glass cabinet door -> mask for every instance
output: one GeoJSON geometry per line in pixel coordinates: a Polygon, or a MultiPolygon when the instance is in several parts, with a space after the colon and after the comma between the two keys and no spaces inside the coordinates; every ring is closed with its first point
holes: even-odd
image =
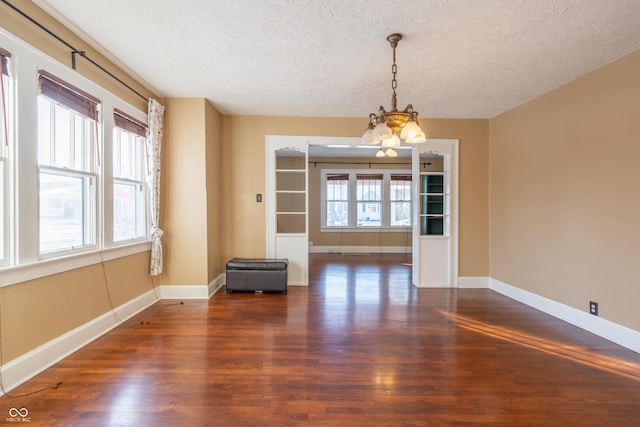
{"type": "Polygon", "coordinates": [[[448,212],[446,204],[448,199],[446,194],[445,177],[443,173],[420,173],[420,210],[419,214],[420,218],[420,235],[446,235],[448,212]]]}

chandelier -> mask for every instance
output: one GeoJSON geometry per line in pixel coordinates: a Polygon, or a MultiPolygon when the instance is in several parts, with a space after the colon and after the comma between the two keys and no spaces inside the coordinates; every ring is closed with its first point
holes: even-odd
{"type": "Polygon", "coordinates": [[[397,71],[396,58],[396,48],[399,41],[403,38],[401,34],[396,33],[388,36],[387,39],[390,43],[393,50],[393,58],[392,73],[393,77],[391,86],[393,91],[391,101],[391,110],[387,111],[381,105],[377,114],[370,113],[368,126],[362,137],[362,143],[365,145],[375,145],[380,144],[381,148],[376,152],[376,157],[397,157],[397,153],[395,149],[400,146],[402,142],[409,144],[416,144],[426,142],[426,137],[424,133],[420,128],[418,122],[418,112],[413,110],[413,106],[410,103],[404,110],[400,111],[397,108],[397,101],[396,92],[397,84],[396,75],[397,71]]]}

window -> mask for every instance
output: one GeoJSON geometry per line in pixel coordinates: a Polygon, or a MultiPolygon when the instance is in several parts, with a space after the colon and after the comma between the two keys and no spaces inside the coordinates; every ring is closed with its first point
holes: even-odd
{"type": "Polygon", "coordinates": [[[357,226],[371,226],[380,227],[382,224],[382,190],[383,174],[356,174],[357,220],[357,226]]]}
{"type": "Polygon", "coordinates": [[[358,173],[358,171],[330,170],[321,171],[323,185],[321,193],[323,207],[322,216],[322,228],[328,231],[343,229],[365,229],[369,227],[391,229],[412,226],[412,175],[403,170],[367,170],[367,173],[358,173]]]}
{"type": "Polygon", "coordinates": [[[39,208],[39,250],[40,254],[62,251],[75,251],[96,245],[97,214],[96,203],[97,196],[96,169],[98,122],[99,100],[41,70],[39,76],[38,119],[39,208]]]}
{"type": "Polygon", "coordinates": [[[0,287],[93,264],[101,260],[141,253],[148,250],[148,189],[144,146],[145,136],[146,111],[138,109],[111,93],[105,88],[34,49],[22,41],[7,36],[0,30],[0,271],[3,279],[0,287]]]}
{"type": "Polygon", "coordinates": [[[8,264],[9,252],[9,193],[10,189],[9,184],[9,142],[11,115],[12,99],[11,81],[9,69],[10,65],[10,53],[0,48],[0,78],[1,76],[0,87],[1,94],[0,103],[0,207],[0,266],[8,264]]]}
{"type": "Polygon", "coordinates": [[[411,175],[392,174],[390,178],[390,226],[411,226],[411,175]]]}
{"type": "Polygon", "coordinates": [[[113,147],[113,238],[114,242],[129,241],[146,237],[146,195],[144,178],[145,164],[144,148],[145,146],[146,126],[135,119],[116,109],[114,116],[113,147]]]}
{"type": "Polygon", "coordinates": [[[349,226],[349,211],[348,207],[349,193],[349,174],[327,174],[326,179],[326,220],[325,225],[330,227],[335,226],[349,226]]]}

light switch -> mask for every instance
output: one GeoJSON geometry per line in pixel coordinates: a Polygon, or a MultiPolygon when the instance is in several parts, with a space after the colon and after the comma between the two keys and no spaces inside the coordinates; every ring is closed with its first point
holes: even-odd
{"type": "Polygon", "coordinates": [[[256,202],[261,203],[262,201],[262,194],[256,194],[256,202]]]}

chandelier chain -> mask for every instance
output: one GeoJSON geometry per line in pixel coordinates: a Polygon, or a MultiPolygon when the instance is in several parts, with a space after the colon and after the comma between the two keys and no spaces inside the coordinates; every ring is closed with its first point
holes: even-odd
{"type": "Polygon", "coordinates": [[[397,108],[397,100],[396,93],[397,83],[396,76],[397,72],[396,57],[396,49],[394,45],[392,48],[393,52],[393,56],[392,73],[393,76],[391,86],[393,91],[391,104],[392,102],[392,110],[396,110],[397,108]]]}

